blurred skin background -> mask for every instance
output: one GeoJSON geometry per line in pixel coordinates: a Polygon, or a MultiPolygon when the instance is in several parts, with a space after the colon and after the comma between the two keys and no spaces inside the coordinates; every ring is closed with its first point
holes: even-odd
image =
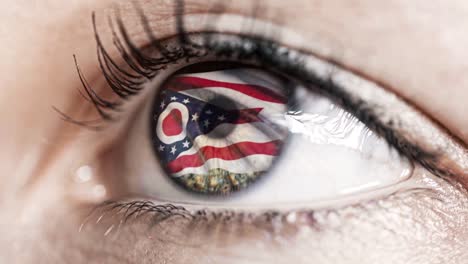
{"type": "MultiPolygon", "coordinates": [[[[307,50],[327,61],[331,61],[378,83],[426,116],[444,135],[432,134],[433,141],[447,137],[451,140],[447,145],[458,145],[456,153],[445,153],[444,166],[452,170],[451,180],[435,180],[436,184],[426,186],[428,192],[373,200],[372,205],[365,202],[338,210],[320,221],[316,228],[303,233],[281,237],[272,241],[269,234],[261,233],[246,224],[234,227],[237,235],[227,232],[195,232],[187,238],[178,232],[179,222],[149,231],[146,225],[137,221],[120,228],[117,235],[105,236],[112,221],[118,224],[120,219],[109,217],[104,224],[93,224],[80,231],[80,225],[98,203],[116,199],[127,187],[110,177],[119,167],[108,168],[105,161],[120,156],[113,146],[126,136],[125,125],[113,132],[94,132],[64,121],[53,108],[63,109],[69,114],[87,119],[96,118],[83,109],[84,100],[77,91],[82,88],[72,56],[76,55],[90,82],[99,84],[99,66],[96,55],[96,45],[90,14],[95,11],[98,25],[108,37],[106,14],[117,4],[132,37],[141,40],[143,33],[133,6],[128,1],[54,0],[32,1],[3,1],[0,13],[1,56],[0,69],[0,147],[0,263],[466,263],[468,259],[468,197],[465,190],[468,185],[467,155],[468,129],[468,1],[414,1],[394,0],[380,1],[296,0],[234,1],[223,3],[222,14],[234,14],[274,23],[303,37],[301,42],[285,43],[301,50],[307,50]],[[81,164],[90,164],[100,171],[84,184],[77,184],[74,178],[81,164]],[[159,239],[164,236],[174,239],[159,239]]],[[[139,1],[160,37],[174,35],[174,1],[139,1]]],[[[186,0],[184,15],[213,13],[218,1],[186,0]]],[[[217,228],[215,224],[203,228],[217,228]]]]}

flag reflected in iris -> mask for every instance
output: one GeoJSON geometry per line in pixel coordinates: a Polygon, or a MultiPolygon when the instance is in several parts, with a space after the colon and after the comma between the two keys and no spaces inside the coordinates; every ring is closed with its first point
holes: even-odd
{"type": "Polygon", "coordinates": [[[281,148],[287,136],[287,129],[281,125],[287,110],[287,96],[281,81],[275,79],[265,72],[250,68],[239,68],[226,70],[176,75],[166,82],[154,106],[153,139],[154,148],[162,165],[171,179],[189,191],[206,194],[226,194],[246,188],[271,168],[276,157],[280,154],[281,148]]]}

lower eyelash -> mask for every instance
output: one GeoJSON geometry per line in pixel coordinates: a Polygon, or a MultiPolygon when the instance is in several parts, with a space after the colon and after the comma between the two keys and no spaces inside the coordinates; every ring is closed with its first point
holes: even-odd
{"type": "Polygon", "coordinates": [[[205,235],[209,235],[210,230],[222,231],[224,235],[233,230],[237,230],[241,227],[249,226],[254,228],[257,231],[278,234],[292,231],[300,226],[307,226],[315,229],[319,228],[314,218],[314,211],[309,210],[285,212],[271,210],[259,213],[228,210],[211,211],[206,209],[202,209],[191,211],[183,207],[172,204],[157,204],[151,201],[137,200],[139,201],[112,201],[106,202],[96,207],[86,218],[81,225],[80,230],[91,224],[100,224],[105,222],[110,226],[106,229],[105,236],[115,229],[119,229],[124,225],[132,223],[146,223],[150,229],[154,227],[167,224],[176,226],[182,233],[189,232],[195,226],[202,226],[206,231],[205,235]]]}
{"type": "Polygon", "coordinates": [[[151,214],[151,220],[158,223],[168,220],[171,218],[179,218],[191,221],[197,221],[212,222],[214,221],[226,223],[233,222],[257,222],[271,221],[275,219],[285,218],[285,215],[275,211],[269,211],[261,214],[247,213],[240,213],[230,210],[224,210],[215,212],[202,209],[191,211],[182,206],[178,206],[173,204],[156,204],[151,201],[146,201],[115,202],[107,202],[97,207],[92,214],[94,214],[98,211],[103,213],[98,216],[98,220],[107,213],[118,214],[123,221],[126,222],[137,219],[141,217],[145,217],[151,214]]]}
{"type": "Polygon", "coordinates": [[[250,237],[258,240],[257,235],[275,241],[276,238],[287,239],[292,239],[306,228],[316,233],[333,229],[339,229],[349,217],[361,218],[363,214],[381,210],[385,211],[395,208],[395,202],[407,207],[416,202],[424,206],[434,206],[434,201],[441,203],[441,194],[436,190],[429,187],[423,187],[419,186],[394,193],[380,199],[333,209],[307,210],[309,209],[283,212],[276,210],[272,210],[260,212],[225,210],[215,211],[204,209],[190,211],[182,206],[171,204],[158,204],[154,202],[142,200],[130,201],[109,201],[95,207],[88,215],[81,224],[80,231],[98,226],[104,230],[102,235],[107,236],[114,232],[116,236],[122,230],[128,227],[133,234],[135,230],[140,230],[144,235],[168,242],[177,243],[183,242],[191,237],[203,236],[201,239],[219,239],[224,240],[250,237]]]}

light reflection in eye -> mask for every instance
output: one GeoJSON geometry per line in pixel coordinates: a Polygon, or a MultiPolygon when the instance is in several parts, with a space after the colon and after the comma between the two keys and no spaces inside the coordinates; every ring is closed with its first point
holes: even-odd
{"type": "Polygon", "coordinates": [[[276,203],[331,199],[339,196],[378,189],[397,183],[411,176],[412,164],[400,155],[383,139],[376,135],[350,113],[333,103],[327,98],[288,80],[256,68],[241,67],[226,69],[183,73],[173,75],[161,88],[153,107],[151,130],[154,152],[167,175],[168,180],[174,182],[184,190],[174,188],[171,195],[162,198],[169,200],[183,200],[181,193],[228,194],[251,187],[248,192],[241,192],[229,199],[237,203],[276,203]]]}

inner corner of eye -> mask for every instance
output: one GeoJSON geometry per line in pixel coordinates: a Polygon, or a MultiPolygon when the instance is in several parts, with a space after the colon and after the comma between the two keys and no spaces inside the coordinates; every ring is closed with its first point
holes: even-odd
{"type": "MultiPolygon", "coordinates": [[[[292,81],[260,68],[229,62],[205,62],[188,66],[171,75],[162,85],[153,102],[150,121],[150,134],[154,154],[165,174],[165,178],[175,186],[174,193],[190,193],[208,196],[236,194],[236,199],[246,199],[250,202],[270,203],[281,202],[301,202],[319,199],[325,199],[347,194],[384,187],[400,181],[407,176],[410,165],[391,148],[386,141],[376,135],[356,118],[323,96],[316,94],[299,85],[291,85],[292,81]]],[[[169,200],[174,197],[157,197],[169,200]]]]}

